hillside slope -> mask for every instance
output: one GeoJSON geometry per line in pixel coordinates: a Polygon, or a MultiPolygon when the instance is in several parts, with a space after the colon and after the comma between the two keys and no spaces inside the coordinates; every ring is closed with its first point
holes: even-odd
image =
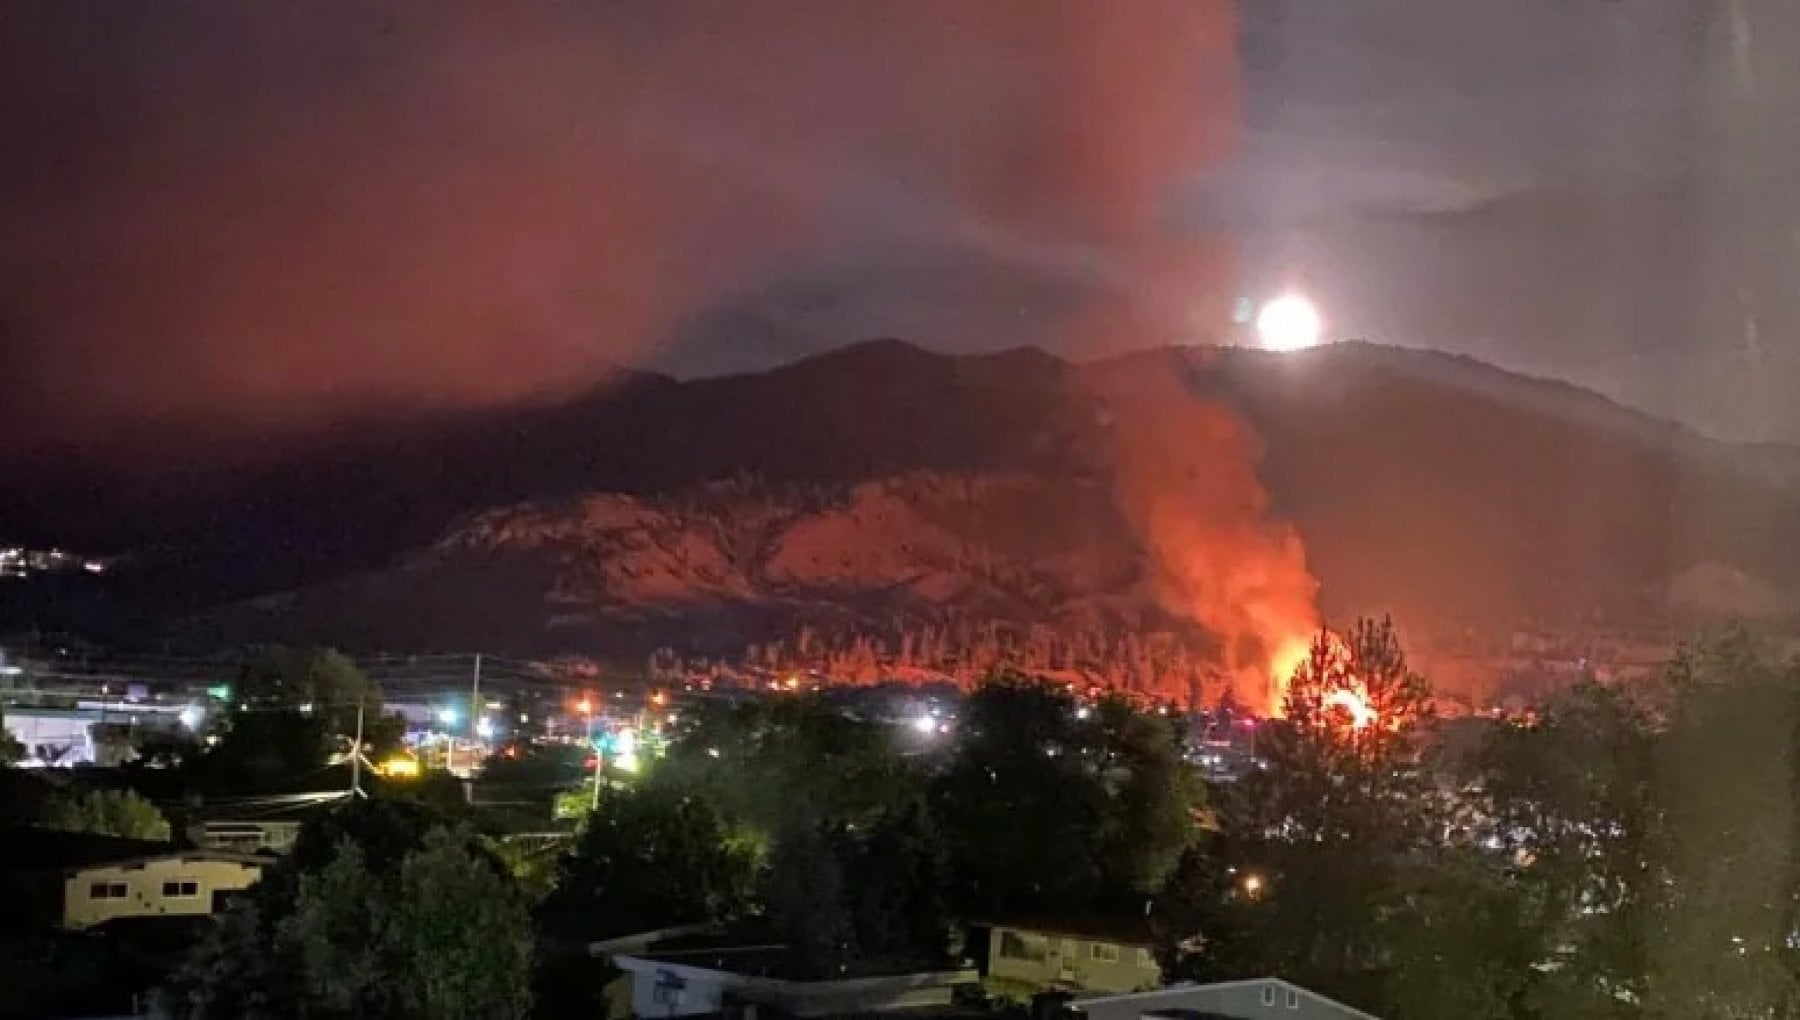
{"type": "Polygon", "coordinates": [[[439,427],[371,451],[288,469],[315,498],[285,504],[262,492],[256,506],[280,510],[279,531],[336,551],[331,571],[309,571],[300,589],[207,615],[196,633],[224,641],[275,633],[394,648],[460,645],[598,650],[667,644],[723,652],[799,626],[885,627],[900,619],[982,618],[1073,627],[1167,624],[1146,592],[1144,550],[1113,504],[1111,424],[1142,394],[1175,380],[1187,400],[1223,402],[1243,418],[1257,442],[1272,515],[1296,524],[1330,618],[1389,611],[1427,641],[1502,640],[1513,628],[1662,630],[1716,610],[1787,614],[1800,583],[1800,546],[1788,532],[1800,499],[1784,480],[1756,467],[1768,457],[1717,443],[1563,384],[1519,377],[1467,359],[1348,343],[1285,357],[1244,350],[1164,350],[1076,366],[1034,351],[960,359],[881,341],[756,375],[682,383],[661,380],[577,406],[439,427]],[[356,479],[379,472],[386,506],[355,519],[356,479]]]}

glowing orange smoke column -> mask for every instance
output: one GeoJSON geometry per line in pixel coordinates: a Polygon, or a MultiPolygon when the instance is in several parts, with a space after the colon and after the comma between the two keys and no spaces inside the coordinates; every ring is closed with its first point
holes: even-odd
{"type": "MultiPolygon", "coordinates": [[[[1186,353],[1173,351],[1092,383],[1111,428],[1115,496],[1122,516],[1146,554],[1149,591],[1166,613],[1195,622],[1222,641],[1222,659],[1241,702],[1276,712],[1286,680],[1303,660],[1318,625],[1316,590],[1299,537],[1291,528],[1270,519],[1267,495],[1257,474],[1257,445],[1247,426],[1230,408],[1199,393],[1207,365],[1186,353]]],[[[1231,158],[1240,136],[1238,6],[1230,0],[1182,0],[1153,6],[1155,29],[1147,38],[1136,34],[1152,21],[1134,17],[1128,40],[1136,54],[1130,73],[1169,83],[1144,92],[1127,117],[1110,116],[1069,137],[1078,144],[1061,165],[1079,165],[1084,177],[1104,182],[1104,199],[1082,234],[1104,241],[1107,251],[1127,253],[1108,264],[1129,285],[1078,313],[1061,340],[1067,349],[1105,354],[1164,338],[1218,342],[1225,338],[1237,285],[1235,237],[1174,232],[1167,225],[1166,202],[1179,182],[1231,158]],[[1118,143],[1096,151],[1090,137],[1103,133],[1118,143]]],[[[1105,76],[1117,73],[1117,61],[1097,61],[1105,76]]]]}

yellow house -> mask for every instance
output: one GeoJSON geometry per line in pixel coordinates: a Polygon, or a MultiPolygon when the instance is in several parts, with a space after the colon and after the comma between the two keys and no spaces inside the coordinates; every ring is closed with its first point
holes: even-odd
{"type": "Polygon", "coordinates": [[[1116,933],[1105,929],[1019,923],[995,923],[988,927],[987,979],[992,992],[1024,999],[1040,992],[1058,990],[1082,993],[1124,994],[1162,986],[1162,973],[1148,935],[1116,933]]]}
{"type": "Polygon", "coordinates": [[[62,923],[68,929],[84,928],[119,918],[208,915],[217,911],[225,897],[248,888],[260,878],[268,859],[198,850],[170,852],[72,868],[64,872],[62,923]]]}

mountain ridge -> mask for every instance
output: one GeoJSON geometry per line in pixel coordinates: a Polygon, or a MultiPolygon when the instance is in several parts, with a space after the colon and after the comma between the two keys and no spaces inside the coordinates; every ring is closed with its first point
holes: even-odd
{"type": "Polygon", "coordinates": [[[208,624],[197,631],[219,641],[276,630],[284,616],[308,636],[356,646],[419,647],[464,634],[503,587],[505,626],[477,628],[499,646],[591,648],[690,635],[720,651],[773,621],[797,626],[809,612],[865,627],[914,610],[922,619],[982,603],[1021,626],[1073,617],[1170,625],[1143,587],[1144,548],[1112,504],[1116,417],[1158,387],[1242,420],[1275,523],[1292,522],[1321,583],[1325,618],[1386,611],[1437,639],[1520,629],[1668,628],[1693,606],[1670,598],[1677,580],[1697,568],[1755,583],[1759,604],[1781,606],[1800,586],[1800,552],[1784,530],[1800,503],[1793,485],[1757,464],[1771,455],[1718,441],[1581,389],[1438,353],[1346,342],[1286,355],[1239,348],[1164,348],[1075,363],[1029,347],[969,357],[936,353],[902,341],[877,339],[753,374],[683,381],[648,374],[580,400],[448,417],[416,430],[349,438],[342,447],[256,474],[238,491],[182,510],[188,530],[164,529],[145,558],[159,576],[134,581],[160,593],[184,587],[209,593],[181,604],[208,624]],[[972,524],[953,527],[972,562],[1024,578],[1051,552],[1006,551],[1015,522],[1059,515],[1095,534],[1084,569],[1045,583],[1041,599],[977,597],[979,570],[941,570],[929,599],[875,549],[942,534],[919,522],[897,539],[840,523],[857,568],[844,577],[802,571],[789,590],[768,580],[782,543],[822,533],[830,516],[814,497],[855,501],[887,486],[898,516],[945,487],[1013,484],[1026,494],[966,508],[972,524]],[[611,561],[630,562],[631,541],[715,542],[711,534],[743,527],[759,513],[785,521],[768,560],[717,592],[703,572],[656,568],[668,599],[594,581],[611,561]],[[573,517],[553,550],[469,542],[494,516],[543,521],[594,498],[655,522],[590,542],[573,517]],[[719,483],[767,493],[685,521],[673,509],[719,483]],[[634,613],[656,625],[570,627],[570,619],[630,620],[634,613]],[[437,633],[408,618],[442,602],[437,633]],[[331,621],[330,604],[357,607],[358,621],[331,621]]]}

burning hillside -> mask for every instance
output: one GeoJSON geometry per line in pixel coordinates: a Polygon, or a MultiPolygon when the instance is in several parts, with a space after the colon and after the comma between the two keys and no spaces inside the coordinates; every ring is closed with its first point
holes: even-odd
{"type": "Polygon", "coordinates": [[[1170,359],[1171,371],[1107,402],[1111,422],[1113,479],[1119,510],[1146,556],[1149,590],[1167,614],[1191,620],[1221,641],[1221,666],[1240,701],[1275,712],[1282,703],[1285,680],[1305,658],[1312,635],[1318,631],[1317,582],[1307,568],[1303,545],[1296,529],[1272,519],[1267,493],[1257,473],[1257,449],[1245,423],[1223,403],[1192,394],[1189,361],[1170,359]]]}

